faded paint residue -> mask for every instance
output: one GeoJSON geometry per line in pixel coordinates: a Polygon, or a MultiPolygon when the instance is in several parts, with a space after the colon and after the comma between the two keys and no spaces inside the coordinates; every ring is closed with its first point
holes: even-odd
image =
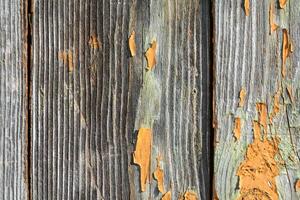
{"type": "Polygon", "coordinates": [[[135,150],[133,154],[133,162],[138,165],[140,166],[140,180],[141,190],[142,192],[146,190],[146,187],[147,181],[150,181],[150,166],[151,158],[152,138],[152,130],[148,128],[140,128],[138,132],[137,141],[135,150]]]}
{"type": "Polygon", "coordinates": [[[259,124],[263,126],[264,130],[264,133],[266,136],[267,132],[267,127],[268,129],[267,124],[268,116],[267,107],[265,103],[257,103],[256,106],[256,108],[259,114],[259,117],[258,122],[261,123],[259,124]]]}
{"type": "Polygon", "coordinates": [[[287,88],[288,95],[292,103],[293,101],[294,103],[294,98],[293,94],[292,87],[291,85],[287,85],[286,90],[287,88]]]}
{"type": "Polygon", "coordinates": [[[157,159],[157,167],[154,173],[154,177],[157,181],[158,185],[158,190],[162,193],[164,193],[164,173],[160,166],[161,156],[158,156],[157,159]]]}
{"type": "Polygon", "coordinates": [[[280,8],[284,8],[287,2],[287,0],[279,0],[279,2],[280,8]]]}
{"type": "Polygon", "coordinates": [[[131,35],[130,35],[129,39],[128,43],[129,41],[129,47],[131,55],[133,58],[136,54],[136,50],[135,35],[135,31],[132,31],[131,35]]]}
{"type": "Polygon", "coordinates": [[[163,195],[161,199],[162,200],[171,200],[171,191],[169,191],[163,195]]]}
{"type": "Polygon", "coordinates": [[[91,48],[96,49],[100,48],[100,44],[96,35],[94,34],[92,34],[89,40],[89,44],[91,48]]]}
{"type": "Polygon", "coordinates": [[[240,91],[239,96],[239,107],[243,107],[245,103],[246,91],[243,87],[240,91]]]}
{"type": "Polygon", "coordinates": [[[250,14],[250,0],[245,0],[244,3],[244,7],[246,16],[249,16],[250,14]]]}
{"type": "Polygon", "coordinates": [[[239,140],[241,135],[242,123],[242,122],[241,118],[235,118],[235,125],[234,129],[233,133],[234,131],[234,137],[237,139],[235,140],[239,140]]]}
{"type": "Polygon", "coordinates": [[[273,1],[270,5],[269,10],[269,21],[270,29],[270,33],[274,32],[278,27],[278,26],[274,21],[274,4],[273,1]]]}
{"type": "Polygon", "coordinates": [[[180,197],[179,200],[198,200],[199,199],[196,193],[192,191],[187,191],[183,194],[184,195],[180,197]]]}
{"type": "Polygon", "coordinates": [[[296,192],[299,192],[300,190],[300,179],[298,179],[295,183],[295,188],[296,192]]]}
{"type": "Polygon", "coordinates": [[[273,122],[273,118],[279,113],[280,109],[280,100],[281,92],[279,91],[278,90],[274,96],[273,105],[273,110],[270,116],[270,120],[271,124],[273,122]]]}
{"type": "Polygon", "coordinates": [[[156,52],[157,44],[155,40],[153,41],[152,42],[150,48],[149,47],[145,54],[147,61],[147,68],[150,70],[155,66],[156,62],[156,52]]]}
{"type": "Polygon", "coordinates": [[[283,29],[283,33],[282,50],[282,76],[285,77],[286,75],[286,61],[289,56],[290,48],[289,42],[289,38],[288,33],[286,29],[283,29]]]}
{"type": "Polygon", "coordinates": [[[70,51],[59,51],[58,54],[58,59],[62,61],[63,61],[64,64],[68,66],[69,73],[70,72],[72,72],[74,68],[73,57],[73,53],[70,51]]]}
{"type": "MultiPolygon", "coordinates": [[[[264,119],[260,122],[253,121],[253,125],[254,138],[253,143],[248,145],[246,154],[245,159],[240,165],[238,169],[237,174],[239,176],[240,196],[236,199],[241,200],[248,200],[257,199],[266,200],[270,199],[274,200],[278,200],[278,196],[276,182],[275,178],[279,175],[279,168],[276,162],[275,158],[279,150],[278,146],[279,144],[279,139],[269,139],[265,137],[261,140],[261,134],[260,125],[264,124],[264,119]]],[[[258,104],[257,109],[260,114],[260,118],[265,118],[264,113],[265,108],[264,104],[258,104]]]]}

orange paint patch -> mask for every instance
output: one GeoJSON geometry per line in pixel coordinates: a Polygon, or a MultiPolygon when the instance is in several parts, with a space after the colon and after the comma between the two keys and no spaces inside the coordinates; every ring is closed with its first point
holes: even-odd
{"type": "Polygon", "coordinates": [[[135,150],[133,154],[133,162],[138,165],[140,166],[140,177],[141,191],[145,191],[146,187],[147,181],[150,181],[150,166],[151,158],[152,138],[152,130],[148,128],[140,128],[138,134],[136,146],[135,150]]]}
{"type": "Polygon", "coordinates": [[[73,55],[71,51],[59,51],[58,54],[58,59],[62,61],[63,61],[64,64],[68,66],[69,72],[72,72],[74,68],[73,57],[73,55]]]}
{"type": "Polygon", "coordinates": [[[160,166],[161,157],[159,155],[157,158],[157,167],[154,173],[154,177],[157,181],[158,185],[158,190],[162,193],[164,193],[164,175],[163,171],[160,166]]]}
{"type": "Polygon", "coordinates": [[[129,39],[128,43],[129,41],[129,47],[131,55],[133,58],[136,54],[136,50],[135,35],[135,31],[132,31],[131,35],[130,35],[129,39]]]}
{"type": "Polygon", "coordinates": [[[291,85],[287,85],[287,90],[289,97],[292,102],[294,102],[294,98],[292,90],[292,86],[291,85]]]}
{"type": "Polygon", "coordinates": [[[96,49],[100,48],[100,44],[98,40],[96,35],[94,34],[92,34],[89,40],[89,42],[88,42],[91,48],[96,49]]]}
{"type": "Polygon", "coordinates": [[[295,183],[295,188],[296,192],[299,192],[300,190],[300,179],[298,179],[295,183]]]}
{"type": "Polygon", "coordinates": [[[244,3],[244,7],[246,16],[249,16],[250,14],[250,0],[245,0],[244,3]]]}
{"type": "Polygon", "coordinates": [[[293,52],[292,45],[289,41],[288,31],[285,29],[283,29],[283,34],[282,51],[282,76],[285,77],[286,75],[286,61],[290,54],[291,51],[292,53],[292,50],[293,52]]]}
{"type": "Polygon", "coordinates": [[[180,197],[179,200],[198,200],[199,199],[196,193],[192,191],[186,191],[183,196],[180,197]]]}
{"type": "Polygon", "coordinates": [[[171,200],[171,191],[169,191],[163,195],[161,199],[162,200],[171,200]]]}
{"type": "Polygon", "coordinates": [[[234,129],[233,133],[234,131],[234,137],[237,139],[235,140],[239,140],[241,135],[242,124],[242,120],[239,118],[235,118],[235,125],[234,129]]]}
{"type": "Polygon", "coordinates": [[[287,0],[279,0],[279,2],[280,8],[284,8],[287,2],[287,0]]]}
{"type": "Polygon", "coordinates": [[[278,27],[279,26],[275,23],[274,22],[274,5],[273,1],[270,5],[269,10],[269,21],[270,29],[270,33],[274,32],[278,27]]]}
{"type": "Polygon", "coordinates": [[[260,125],[262,125],[264,129],[264,133],[266,136],[267,132],[267,127],[268,129],[267,125],[268,115],[267,108],[266,104],[262,103],[257,103],[256,106],[256,108],[259,114],[259,118],[258,123],[259,121],[260,125]]]}
{"type": "Polygon", "coordinates": [[[239,100],[240,98],[239,103],[239,107],[243,107],[245,103],[246,91],[243,87],[240,91],[239,96],[239,100]]]}
{"type": "Polygon", "coordinates": [[[156,51],[157,45],[156,41],[153,41],[151,44],[150,49],[149,47],[145,54],[147,61],[147,68],[150,70],[155,66],[156,62],[156,51]]]}
{"type": "Polygon", "coordinates": [[[270,116],[270,122],[272,123],[274,117],[279,113],[280,109],[280,95],[281,95],[280,91],[277,91],[274,97],[273,104],[274,104],[273,106],[273,110],[270,116]]]}

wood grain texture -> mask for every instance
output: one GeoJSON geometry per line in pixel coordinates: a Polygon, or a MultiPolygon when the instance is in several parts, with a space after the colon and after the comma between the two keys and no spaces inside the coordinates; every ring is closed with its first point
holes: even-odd
{"type": "Polygon", "coordinates": [[[268,132],[268,139],[275,138],[280,139],[278,152],[275,157],[276,163],[280,173],[275,177],[276,185],[277,191],[278,199],[299,199],[299,191],[297,195],[294,187],[295,181],[300,178],[299,152],[300,148],[299,131],[299,66],[300,47],[299,36],[300,29],[299,20],[300,2],[296,0],[288,0],[285,9],[279,9],[278,1],[250,1],[250,15],[246,16],[243,7],[243,1],[227,1],[215,0],[213,9],[214,21],[214,40],[215,98],[214,113],[216,125],[215,130],[215,141],[214,174],[216,195],[223,200],[231,200],[240,197],[240,183],[237,174],[238,169],[245,157],[247,146],[253,142],[253,121],[259,121],[256,105],[258,102],[267,105],[268,116],[272,116],[275,105],[274,97],[279,91],[279,111],[275,116],[272,123],[268,120],[267,128],[268,132]],[[294,47],[294,51],[287,60],[286,66],[287,70],[287,76],[282,76],[282,45],[283,29],[287,29],[294,47]],[[243,123],[240,140],[235,140],[233,133],[235,117],[241,118],[243,123]],[[272,2],[274,6],[274,20],[279,27],[276,31],[270,34],[269,17],[269,9],[272,2]],[[244,107],[238,107],[239,101],[239,92],[243,87],[247,91],[244,107]],[[290,87],[292,92],[292,99],[288,91],[290,87]]]}
{"type": "Polygon", "coordinates": [[[28,195],[28,179],[26,167],[28,163],[26,135],[27,131],[27,122],[26,118],[27,110],[27,96],[26,92],[27,78],[26,45],[26,34],[24,30],[26,27],[26,21],[24,17],[26,13],[26,5],[23,1],[15,0],[10,1],[6,0],[0,0],[0,199],[27,199],[28,195]]]}
{"type": "Polygon", "coordinates": [[[159,153],[163,159],[161,165],[164,172],[166,192],[171,189],[174,199],[187,190],[192,190],[203,199],[209,199],[210,194],[211,142],[211,127],[210,58],[210,12],[208,1],[190,0],[161,1],[115,0],[111,1],[83,0],[55,0],[51,1],[38,0],[34,2],[33,19],[32,114],[32,162],[31,177],[32,199],[159,199],[163,195],[158,193],[156,180],[152,180],[144,193],[140,193],[139,168],[131,161],[137,137],[137,129],[146,126],[153,129],[153,139],[151,172],[155,171],[156,159],[159,153]],[[153,39],[157,41],[156,59],[157,63],[152,71],[146,71],[146,61],[144,54],[153,39]],[[130,57],[127,38],[135,31],[137,53],[135,57],[130,57]],[[99,42],[99,48],[94,48],[88,42],[93,34],[99,42]]]}

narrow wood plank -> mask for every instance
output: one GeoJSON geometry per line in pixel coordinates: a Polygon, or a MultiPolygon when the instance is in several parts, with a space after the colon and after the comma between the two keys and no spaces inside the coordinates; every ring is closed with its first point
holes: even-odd
{"type": "Polygon", "coordinates": [[[151,163],[151,178],[156,166],[156,158],[159,154],[163,157],[161,164],[165,178],[164,183],[165,191],[171,190],[173,198],[177,198],[188,190],[195,192],[199,198],[208,199],[210,194],[211,136],[210,53],[210,11],[208,2],[201,3],[197,0],[173,1],[134,1],[124,0],[106,1],[88,0],[54,1],[38,0],[34,2],[33,26],[32,125],[32,168],[31,179],[33,199],[160,199],[162,195],[157,189],[157,182],[152,179],[145,192],[141,192],[139,178],[140,168],[132,162],[139,128],[152,128],[153,137],[151,163]],[[145,54],[154,38],[157,43],[156,59],[157,63],[153,70],[147,72],[145,54]],[[137,53],[135,57],[130,57],[128,39],[133,30],[136,34],[137,53]]]}
{"type": "Polygon", "coordinates": [[[27,134],[27,122],[26,118],[27,110],[27,69],[26,44],[27,40],[26,35],[26,20],[24,17],[26,14],[26,5],[23,1],[17,0],[7,1],[9,0],[0,0],[0,199],[28,199],[28,178],[27,169],[28,165],[26,132],[27,134]]]}
{"type": "Polygon", "coordinates": [[[227,1],[215,0],[213,10],[215,18],[214,22],[215,98],[215,156],[214,160],[215,198],[224,199],[298,199],[300,194],[296,192],[295,183],[300,178],[299,169],[299,149],[300,145],[299,134],[299,91],[299,63],[299,20],[300,2],[295,0],[288,0],[284,9],[280,9],[277,1],[250,1],[249,17],[245,15],[244,5],[245,1],[227,1]],[[294,48],[293,54],[286,50],[290,54],[286,62],[286,75],[282,74],[283,64],[283,29],[287,30],[294,48]],[[243,88],[246,92],[244,106],[239,106],[240,92],[243,88]],[[273,23],[279,26],[274,32],[270,30],[270,15],[273,15],[273,23]],[[240,132],[240,138],[234,138],[234,130],[240,132]],[[241,119],[241,127],[235,123],[241,119]],[[270,13],[270,6],[273,8],[270,13]]]}

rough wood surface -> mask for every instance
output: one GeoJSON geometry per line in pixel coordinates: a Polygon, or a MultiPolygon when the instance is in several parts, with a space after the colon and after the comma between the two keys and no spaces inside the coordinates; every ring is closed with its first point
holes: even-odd
{"type": "Polygon", "coordinates": [[[159,199],[163,195],[157,191],[157,183],[152,176],[157,164],[156,157],[161,154],[161,166],[164,172],[164,187],[166,192],[171,190],[174,200],[188,190],[196,193],[199,198],[210,199],[211,138],[210,51],[210,12],[208,1],[190,0],[161,1],[117,0],[110,1],[84,0],[77,1],[57,0],[35,0],[33,14],[32,120],[32,164],[31,177],[32,199],[159,199]],[[151,164],[151,184],[147,184],[146,191],[141,193],[139,178],[140,174],[139,167],[133,163],[132,156],[137,138],[138,128],[151,128],[153,134],[151,164]],[[157,63],[151,71],[146,70],[147,64],[144,55],[153,39],[157,41],[156,57],[157,63]],[[135,30],[136,54],[133,58],[129,56],[128,37],[135,30]]]}
{"type": "Polygon", "coordinates": [[[299,18],[300,4],[299,0],[288,0],[284,9],[279,9],[279,1],[250,1],[249,17],[245,15],[244,0],[233,0],[227,1],[215,0],[213,9],[214,21],[215,101],[215,153],[214,164],[215,196],[223,200],[230,200],[239,198],[250,199],[271,199],[271,195],[274,195],[272,199],[299,199],[300,195],[295,192],[295,182],[300,178],[299,159],[300,147],[299,122],[299,92],[300,68],[299,64],[300,52],[299,32],[300,28],[299,18]],[[283,72],[283,29],[287,30],[294,50],[286,60],[286,76],[283,72]],[[240,139],[235,139],[233,131],[235,127],[235,118],[240,118],[242,122],[240,139]],[[270,6],[274,6],[274,22],[279,26],[275,31],[271,31],[269,22],[270,6]],[[239,107],[239,93],[243,87],[246,91],[244,107],[239,107]],[[255,186],[249,186],[251,180],[247,184],[242,181],[249,177],[257,181],[255,186]],[[265,138],[254,139],[255,133],[266,133],[265,138]],[[267,109],[266,121],[262,120],[264,105],[267,109]],[[264,142],[270,144],[267,149],[265,145],[255,146],[264,142]],[[270,152],[276,153],[272,157],[270,152]],[[257,151],[253,153],[255,147],[257,151]]]}
{"type": "Polygon", "coordinates": [[[28,195],[28,178],[27,169],[28,165],[26,133],[27,129],[27,122],[26,118],[27,110],[27,100],[26,87],[27,83],[26,40],[26,33],[23,31],[26,26],[25,17],[26,7],[22,1],[16,0],[0,0],[0,199],[10,200],[11,199],[27,199],[28,195]]]}

